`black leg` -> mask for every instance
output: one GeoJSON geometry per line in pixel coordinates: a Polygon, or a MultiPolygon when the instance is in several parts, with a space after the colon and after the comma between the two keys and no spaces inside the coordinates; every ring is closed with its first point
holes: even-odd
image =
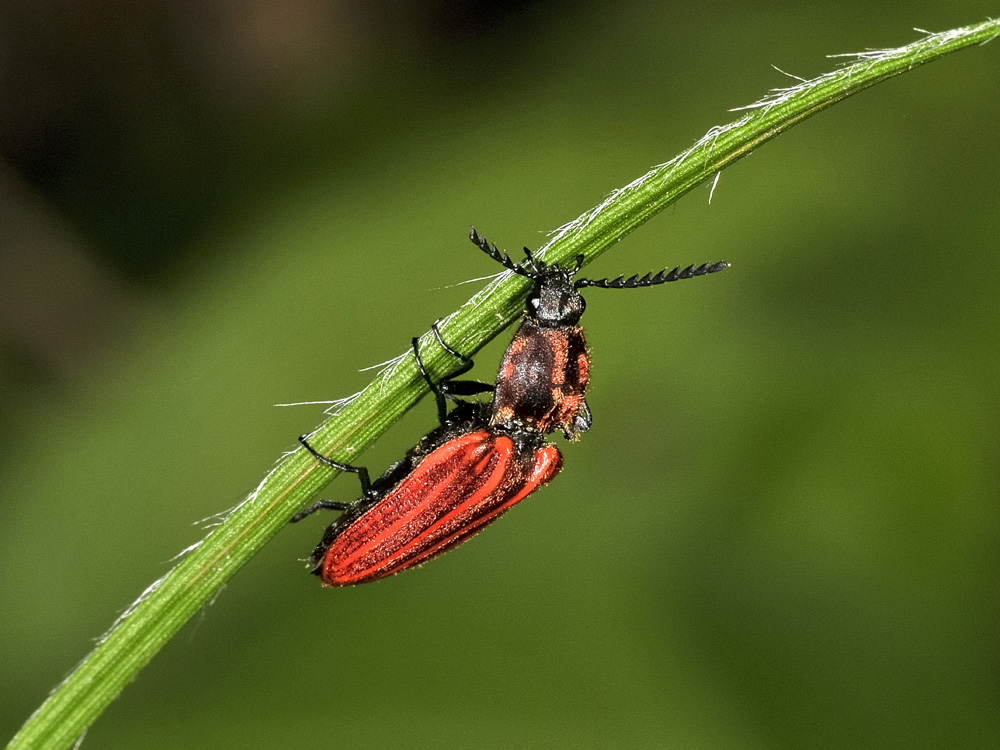
{"type": "Polygon", "coordinates": [[[447,411],[447,398],[457,402],[456,396],[465,396],[494,391],[493,385],[476,381],[458,381],[454,379],[468,372],[474,365],[474,361],[456,350],[445,342],[439,330],[437,321],[431,326],[435,336],[442,347],[451,354],[461,360],[462,364],[435,383],[423,364],[419,351],[419,340],[416,336],[412,340],[412,345],[417,365],[420,372],[435,398],[440,422],[444,423],[447,411]]]}
{"type": "Polygon", "coordinates": [[[438,327],[438,320],[432,324],[432,330],[440,345],[451,354],[462,361],[462,366],[445,378],[450,379],[466,372],[473,367],[474,363],[472,359],[459,352],[449,345],[443,338],[438,327]]]}
{"type": "Polygon", "coordinates": [[[321,454],[314,449],[307,441],[305,436],[300,436],[299,441],[318,461],[341,471],[353,473],[357,475],[361,484],[362,490],[362,494],[366,497],[370,497],[372,493],[370,480],[368,472],[365,467],[356,467],[351,465],[340,463],[321,454]]]}
{"type": "Polygon", "coordinates": [[[446,398],[438,383],[435,383],[426,369],[419,352],[419,337],[413,337],[411,343],[418,369],[435,398],[439,418],[439,422],[443,423],[445,419],[447,408],[446,398]]]}
{"type": "Polygon", "coordinates": [[[294,515],[290,520],[291,523],[295,523],[320,510],[326,510],[343,511],[349,509],[353,504],[339,501],[321,500],[294,515]]]}

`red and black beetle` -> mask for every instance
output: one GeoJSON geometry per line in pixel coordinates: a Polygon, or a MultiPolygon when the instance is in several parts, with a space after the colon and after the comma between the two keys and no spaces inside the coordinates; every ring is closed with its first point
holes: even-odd
{"type": "Polygon", "coordinates": [[[411,341],[418,368],[436,398],[440,425],[372,483],[365,468],[340,463],[316,452],[303,436],[299,441],[318,460],[340,470],[358,474],[363,496],[353,503],[322,500],[292,517],[294,523],[321,509],[344,511],[329,527],[312,555],[313,571],[329,586],[346,586],[376,580],[428,561],[469,539],[519,501],[552,479],[563,467],[560,450],[544,436],[559,429],[573,441],[592,424],[585,398],[590,360],[579,318],[586,307],[580,287],[627,289],[651,286],[723,270],[725,262],[612,280],[573,279],[583,263],[580,255],[571,271],[534,258],[526,247],[526,260],[518,265],[471,229],[470,239],[499,264],[535,282],[526,305],[525,318],[504,355],[495,385],[454,379],[471,369],[473,361],[450,347],[433,326],[438,342],[463,364],[435,384],[422,364],[416,337],[411,341]],[[494,391],[490,404],[464,401],[456,397],[494,391]],[[458,404],[447,413],[447,398],[458,404]]]}

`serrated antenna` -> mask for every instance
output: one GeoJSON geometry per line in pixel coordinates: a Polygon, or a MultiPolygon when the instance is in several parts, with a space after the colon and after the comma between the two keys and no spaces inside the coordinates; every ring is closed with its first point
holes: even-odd
{"type": "MultiPolygon", "coordinates": [[[[471,241],[479,247],[486,254],[509,270],[529,278],[535,278],[532,272],[525,268],[523,264],[516,263],[505,253],[499,250],[495,245],[490,243],[484,237],[480,237],[474,227],[471,227],[470,236],[471,241]]],[[[528,251],[528,261],[534,267],[534,263],[528,251]]]]}
{"type": "Polygon", "coordinates": [[[630,289],[653,286],[679,280],[691,278],[717,272],[729,267],[729,262],[718,262],[710,264],[708,263],[697,266],[692,265],[680,270],[680,266],[668,271],[666,269],[655,274],[651,272],[641,277],[634,275],[626,279],[623,275],[613,279],[580,279],[574,282],[574,288],[593,287],[611,289],[630,289]]]}

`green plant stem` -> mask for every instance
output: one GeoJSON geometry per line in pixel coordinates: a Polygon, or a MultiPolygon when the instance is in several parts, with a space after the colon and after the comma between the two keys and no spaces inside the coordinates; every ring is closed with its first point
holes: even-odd
{"type": "MultiPolygon", "coordinates": [[[[218,592],[221,586],[337,474],[300,449],[284,456],[252,494],[160,581],[151,586],[23,726],[8,747],[12,750],[69,748],[102,711],[194,613],[218,592]]],[[[874,84],[959,49],[989,41],[1000,34],[1000,21],[992,21],[928,36],[902,48],[863,53],[850,65],[775,93],[752,107],[737,122],[711,130],[689,150],[608,196],[602,203],[555,233],[540,252],[548,261],[564,261],[581,253],[588,262],[691,189],[793,125],[874,84]]],[[[408,351],[386,369],[360,394],[318,429],[311,441],[317,450],[350,462],[428,391],[408,351]]],[[[461,351],[473,353],[519,316],[527,281],[505,273],[440,325],[444,338],[461,351]]],[[[424,361],[432,373],[439,376],[455,365],[453,359],[426,333],[421,342],[424,361]]]]}

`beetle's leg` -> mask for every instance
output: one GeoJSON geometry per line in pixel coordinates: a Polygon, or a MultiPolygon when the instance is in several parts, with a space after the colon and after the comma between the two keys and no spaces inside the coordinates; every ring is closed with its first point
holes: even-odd
{"type": "Polygon", "coordinates": [[[291,523],[295,523],[320,510],[326,510],[343,511],[349,509],[353,504],[348,502],[325,500],[320,500],[314,504],[295,514],[290,520],[291,523]]]}
{"type": "MultiPolygon", "coordinates": [[[[357,467],[347,464],[340,463],[321,454],[312,447],[307,441],[305,436],[300,436],[299,441],[318,461],[341,471],[353,473],[357,475],[361,484],[362,490],[362,494],[366,497],[370,497],[373,493],[367,468],[363,467],[357,467]]],[[[336,502],[334,501],[324,501],[327,502],[336,502]]]]}
{"type": "Polygon", "coordinates": [[[442,347],[451,354],[461,360],[461,365],[435,383],[424,366],[418,347],[419,338],[414,337],[411,341],[417,365],[419,370],[435,397],[440,422],[444,423],[447,410],[447,398],[458,403],[457,396],[467,396],[494,391],[494,385],[472,380],[458,381],[454,379],[468,372],[474,365],[474,361],[456,350],[445,342],[440,332],[437,321],[431,326],[435,336],[442,347]]]}

